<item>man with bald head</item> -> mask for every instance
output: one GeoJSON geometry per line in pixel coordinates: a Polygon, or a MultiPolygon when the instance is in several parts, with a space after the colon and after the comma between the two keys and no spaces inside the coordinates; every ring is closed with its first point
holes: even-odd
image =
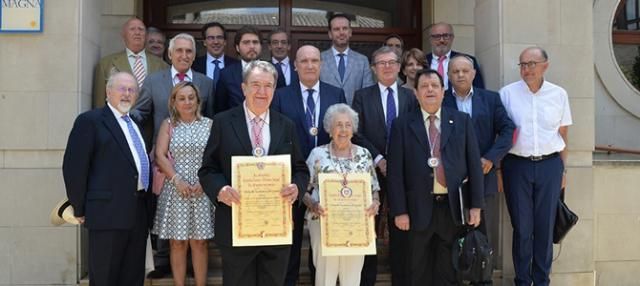
{"type": "Polygon", "coordinates": [[[105,105],[105,91],[106,82],[111,75],[120,72],[127,72],[134,75],[139,86],[142,87],[146,76],[158,70],[166,68],[167,64],[161,59],[149,53],[145,50],[146,38],[146,28],[142,20],[135,18],[131,18],[123,25],[121,33],[122,38],[125,45],[125,50],[103,57],[96,67],[94,77],[93,102],[92,107],[101,107],[105,105]]]}
{"type": "MultiPolygon", "coordinates": [[[[296,54],[296,59],[294,63],[300,83],[294,82],[290,85],[277,90],[270,108],[285,115],[295,123],[298,137],[304,158],[307,158],[313,148],[329,143],[330,139],[328,132],[324,128],[322,122],[327,109],[333,104],[346,103],[344,90],[320,81],[320,75],[322,63],[319,50],[315,47],[310,45],[306,45],[299,48],[296,54]]],[[[303,225],[306,208],[304,204],[300,204],[293,208],[294,225],[293,240],[285,285],[295,285],[298,278],[303,225]]]]}
{"type": "MultiPolygon", "coordinates": [[[[497,247],[493,238],[490,234],[497,233],[498,219],[496,210],[497,204],[495,200],[498,191],[497,174],[502,159],[512,146],[512,140],[514,125],[507,113],[501,101],[498,93],[473,86],[473,80],[476,73],[472,59],[464,55],[456,55],[449,61],[448,70],[448,75],[451,85],[444,95],[443,106],[467,113],[471,116],[477,141],[479,146],[484,177],[484,196],[487,207],[482,213],[484,216],[479,227],[482,232],[489,237],[490,241],[497,247]],[[488,231],[488,228],[495,228],[494,232],[488,231]]],[[[471,281],[475,282],[490,282],[488,281],[471,281]]]]}
{"type": "Polygon", "coordinates": [[[507,85],[500,90],[500,95],[505,108],[517,127],[514,145],[502,162],[502,169],[506,200],[513,228],[513,259],[515,271],[515,285],[549,285],[553,251],[552,243],[554,222],[559,198],[566,182],[567,134],[572,121],[567,92],[561,87],[545,80],[544,74],[549,66],[549,57],[545,50],[539,47],[528,47],[520,54],[519,63],[521,80],[507,85]]]}
{"type": "Polygon", "coordinates": [[[476,72],[473,82],[473,86],[480,88],[484,88],[484,81],[477,61],[473,56],[451,50],[454,38],[454,31],[452,25],[444,22],[439,22],[430,26],[428,30],[428,37],[430,41],[432,52],[426,55],[425,68],[429,68],[437,71],[443,78],[445,85],[445,90],[449,90],[450,82],[447,72],[450,59],[460,54],[468,56],[473,62],[474,68],[476,72]]]}

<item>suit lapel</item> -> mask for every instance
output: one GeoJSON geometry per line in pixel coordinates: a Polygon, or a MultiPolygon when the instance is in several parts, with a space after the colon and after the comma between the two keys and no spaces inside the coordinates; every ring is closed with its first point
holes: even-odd
{"type": "Polygon", "coordinates": [[[125,136],[116,118],[111,110],[108,105],[103,108],[103,122],[107,128],[113,136],[118,144],[120,148],[133,167],[136,167],[134,159],[125,136]]]}
{"type": "Polygon", "coordinates": [[[398,86],[398,100],[400,108],[399,109],[399,115],[402,115],[410,111],[409,108],[409,104],[410,96],[414,96],[411,94],[406,93],[410,90],[398,86]]]}
{"type": "Polygon", "coordinates": [[[283,140],[284,128],[279,116],[275,116],[275,112],[269,112],[270,119],[270,123],[269,127],[271,138],[269,146],[268,155],[273,155],[277,146],[281,145],[281,141],[283,140]]]}
{"type": "Polygon", "coordinates": [[[292,88],[294,97],[292,99],[294,108],[296,112],[298,118],[298,122],[303,122],[302,126],[306,127],[306,121],[305,112],[302,93],[301,92],[300,86],[296,84],[296,85],[292,84],[287,88],[292,88]]]}
{"type": "Polygon", "coordinates": [[[126,52],[124,52],[114,58],[113,64],[115,68],[118,72],[125,72],[132,73],[132,71],[131,67],[127,58],[126,52]]]}
{"type": "Polygon", "coordinates": [[[377,126],[386,126],[386,119],[382,103],[380,91],[378,84],[374,84],[376,85],[371,86],[372,92],[370,93],[372,97],[364,100],[369,100],[373,103],[372,107],[374,108],[374,113],[376,117],[374,122],[377,121],[377,126]]]}
{"type": "Polygon", "coordinates": [[[452,130],[454,125],[453,114],[451,114],[447,108],[442,108],[441,115],[441,122],[440,126],[441,138],[440,146],[442,146],[441,148],[445,146],[447,146],[447,142],[450,137],[452,130]]]}
{"type": "Polygon", "coordinates": [[[251,140],[249,136],[249,131],[246,124],[245,115],[243,106],[239,106],[233,111],[231,124],[237,139],[241,144],[247,154],[252,154],[252,147],[251,140]]]}
{"type": "Polygon", "coordinates": [[[330,71],[336,71],[332,73],[334,77],[335,78],[336,82],[340,83],[341,87],[343,82],[340,78],[338,71],[338,68],[336,62],[335,57],[331,48],[327,50],[325,59],[322,60],[326,62],[328,66],[330,71]]]}
{"type": "Polygon", "coordinates": [[[480,115],[486,114],[485,109],[485,103],[484,105],[483,100],[481,97],[481,93],[476,89],[475,89],[471,99],[472,99],[472,121],[474,125],[474,130],[478,130],[478,125],[481,124],[479,121],[481,117],[480,115]]]}
{"type": "Polygon", "coordinates": [[[411,119],[410,126],[411,129],[418,140],[421,146],[424,146],[421,149],[425,151],[428,157],[430,157],[430,148],[428,140],[428,136],[426,130],[425,124],[421,113],[422,112],[418,111],[413,113],[413,115],[411,119]]]}

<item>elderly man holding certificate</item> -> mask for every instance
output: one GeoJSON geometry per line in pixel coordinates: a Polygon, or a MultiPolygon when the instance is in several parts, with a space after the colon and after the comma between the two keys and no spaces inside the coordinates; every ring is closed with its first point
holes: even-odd
{"type": "Polygon", "coordinates": [[[203,189],[216,206],[215,220],[216,230],[215,241],[220,248],[223,264],[223,285],[268,285],[279,286],[283,285],[290,250],[292,226],[291,217],[291,205],[304,193],[309,177],[297,140],[294,123],[279,113],[269,110],[277,79],[277,72],[269,62],[254,61],[245,66],[242,87],[245,99],[243,104],[215,116],[210,137],[204,153],[202,167],[198,173],[203,189]]]}
{"type": "Polygon", "coordinates": [[[375,254],[376,246],[375,241],[374,216],[378,211],[380,204],[378,192],[380,190],[372,157],[368,150],[351,143],[351,139],[358,126],[358,114],[346,104],[335,104],[328,108],[323,121],[324,128],[329,131],[331,142],[313,149],[307,159],[307,163],[311,176],[308,192],[304,195],[303,201],[308,208],[306,219],[309,230],[314,264],[316,268],[315,286],[335,286],[339,276],[340,285],[354,286],[360,284],[360,273],[364,263],[364,254],[375,254]]]}

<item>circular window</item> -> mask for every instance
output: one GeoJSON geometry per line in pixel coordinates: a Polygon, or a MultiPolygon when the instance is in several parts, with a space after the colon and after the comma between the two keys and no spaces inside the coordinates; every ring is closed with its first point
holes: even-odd
{"type": "Polygon", "coordinates": [[[640,90],[640,0],[621,0],[617,6],[612,25],[612,39],[614,55],[618,65],[626,78],[637,90],[640,90]]]}

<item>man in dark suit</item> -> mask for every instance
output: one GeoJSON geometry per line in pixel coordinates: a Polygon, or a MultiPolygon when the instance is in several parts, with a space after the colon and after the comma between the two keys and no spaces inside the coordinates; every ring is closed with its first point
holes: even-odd
{"type": "Polygon", "coordinates": [[[223,284],[248,286],[255,285],[268,285],[279,286],[283,285],[289,257],[290,245],[234,247],[232,242],[231,205],[240,203],[240,194],[231,185],[231,156],[248,156],[260,149],[266,151],[266,155],[290,154],[291,158],[291,174],[293,182],[282,189],[281,194],[283,200],[292,203],[303,196],[309,179],[309,172],[300,151],[294,123],[278,112],[269,110],[277,80],[277,73],[270,63],[263,61],[250,62],[243,74],[242,89],[246,98],[243,104],[217,115],[214,119],[211,135],[203,156],[203,164],[198,173],[202,185],[205,192],[216,206],[215,222],[216,228],[215,240],[220,249],[223,261],[223,284]]]}
{"type": "Polygon", "coordinates": [[[138,87],[135,77],[127,73],[121,72],[111,76],[106,85],[107,106],[83,113],[78,116],[70,133],[63,161],[63,175],[68,197],[74,211],[74,215],[89,231],[89,267],[90,285],[143,285],[145,272],[145,256],[147,233],[147,219],[146,200],[150,174],[149,162],[140,131],[129,115],[129,111],[137,99],[138,87]]]}
{"type": "MultiPolygon", "coordinates": [[[[384,46],[375,51],[372,56],[373,61],[371,67],[378,81],[376,84],[356,91],[353,102],[353,109],[358,113],[359,119],[358,133],[354,136],[353,143],[367,148],[371,154],[377,167],[377,173],[381,188],[381,200],[384,205],[386,190],[387,163],[386,157],[392,121],[399,116],[417,109],[417,102],[411,90],[398,86],[397,79],[400,68],[399,56],[392,48],[384,46]]],[[[402,280],[403,276],[402,271],[405,259],[406,235],[391,225],[389,230],[390,240],[390,251],[392,279],[395,285],[403,285],[402,280]]],[[[361,285],[374,285],[377,273],[377,260],[375,255],[367,255],[365,259],[361,279],[361,285]]],[[[380,216],[376,216],[376,226],[379,225],[380,216]]]]}
{"type": "Polygon", "coordinates": [[[451,82],[451,88],[445,92],[443,106],[464,112],[471,116],[480,152],[484,178],[484,194],[486,207],[482,213],[482,221],[479,228],[489,239],[495,250],[498,246],[497,241],[492,234],[498,234],[498,217],[496,195],[498,188],[497,172],[502,159],[508,152],[512,145],[513,133],[515,126],[505,110],[498,93],[471,86],[476,72],[473,65],[473,60],[463,55],[459,55],[452,58],[449,63],[448,75],[451,82]]]}
{"type": "MultiPolygon", "coordinates": [[[[321,64],[320,51],[312,46],[306,45],[299,48],[296,55],[295,66],[300,79],[289,86],[277,89],[270,108],[283,114],[295,123],[303,157],[307,158],[313,147],[330,143],[330,138],[323,124],[324,115],[329,106],[339,103],[347,103],[344,93],[341,89],[320,81],[320,68],[321,64]]],[[[306,209],[305,204],[299,204],[298,208],[294,206],[293,213],[294,228],[293,235],[293,243],[290,256],[285,285],[295,286],[298,279],[300,260],[300,255],[304,224],[304,216],[306,209]]],[[[310,266],[313,277],[313,266],[310,260],[310,266]]]]}
{"type": "Polygon", "coordinates": [[[473,86],[480,88],[484,88],[484,82],[480,68],[475,57],[451,50],[454,38],[454,32],[451,24],[440,22],[430,26],[428,36],[430,40],[432,52],[426,55],[425,68],[436,70],[443,78],[445,85],[445,90],[448,90],[450,86],[450,81],[447,74],[448,67],[450,60],[457,55],[465,55],[472,59],[476,75],[473,81],[473,86]]]}
{"type": "Polygon", "coordinates": [[[168,102],[170,95],[174,85],[182,81],[191,81],[198,87],[202,101],[202,114],[207,117],[213,118],[212,87],[212,80],[207,77],[203,74],[194,71],[191,66],[195,57],[195,39],[189,34],[182,33],[173,37],[170,41],[168,54],[172,64],[169,69],[162,70],[150,75],[147,80],[141,91],[140,98],[133,112],[136,117],[143,122],[152,118],[154,124],[153,141],[154,143],[159,129],[163,120],[169,117],[168,102]]]}
{"type": "Polygon", "coordinates": [[[461,229],[462,220],[459,191],[464,179],[469,181],[464,195],[470,209],[468,223],[476,228],[480,222],[480,213],[484,203],[483,196],[483,177],[479,151],[471,119],[467,114],[441,106],[444,95],[444,84],[439,74],[433,70],[421,70],[416,74],[417,88],[416,95],[420,104],[420,110],[409,113],[395,120],[392,127],[388,158],[388,175],[389,201],[394,222],[400,230],[409,231],[408,255],[409,259],[408,274],[410,282],[406,285],[459,285],[452,265],[451,247],[461,229]]]}
{"type": "Polygon", "coordinates": [[[239,105],[244,101],[244,97],[241,85],[243,81],[242,76],[243,69],[248,63],[257,59],[261,52],[261,41],[260,32],[256,27],[250,26],[242,26],[236,33],[234,40],[235,47],[240,57],[240,62],[231,64],[221,71],[219,80],[215,89],[215,106],[214,111],[218,113],[239,105]]]}
{"type": "Polygon", "coordinates": [[[298,75],[291,63],[289,56],[291,45],[288,35],[284,29],[276,28],[268,35],[268,47],[271,54],[271,63],[275,65],[278,76],[277,88],[279,88],[287,86],[298,81],[298,75]]]}
{"type": "Polygon", "coordinates": [[[236,59],[225,54],[227,34],[225,28],[221,23],[215,22],[206,23],[202,28],[202,34],[207,51],[206,55],[201,56],[196,58],[193,64],[192,69],[203,74],[213,80],[213,91],[215,94],[215,87],[220,77],[220,73],[225,67],[240,62],[236,59]]]}

